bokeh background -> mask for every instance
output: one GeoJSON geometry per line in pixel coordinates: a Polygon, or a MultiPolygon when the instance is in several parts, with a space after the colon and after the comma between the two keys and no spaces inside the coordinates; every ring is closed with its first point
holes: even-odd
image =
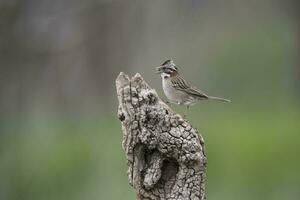
{"type": "MultiPolygon", "coordinates": [[[[296,0],[226,0],[171,0],[157,1],[87,0],[0,0],[0,200],[100,200],[135,199],[134,190],[128,185],[126,161],[121,146],[122,132],[116,116],[117,104],[114,81],[120,70],[132,75],[138,71],[163,98],[159,77],[154,72],[154,68],[171,57],[177,64],[184,77],[207,93],[232,99],[232,103],[202,102],[191,108],[188,118],[193,125],[199,129],[205,140],[208,159],[207,180],[207,198],[211,200],[267,200],[300,200],[300,111],[299,6],[296,0]]],[[[173,104],[172,108],[181,114],[185,109],[173,104]]]]}

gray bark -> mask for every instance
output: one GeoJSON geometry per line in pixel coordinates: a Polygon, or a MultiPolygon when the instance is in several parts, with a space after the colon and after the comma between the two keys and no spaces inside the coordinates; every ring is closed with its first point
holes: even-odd
{"type": "Polygon", "coordinates": [[[128,76],[121,72],[116,81],[117,94],[119,102],[118,113],[118,117],[122,123],[123,139],[122,146],[126,155],[128,166],[128,176],[129,182],[136,191],[138,199],[145,200],[156,200],[160,199],[173,200],[201,200],[205,199],[204,184],[205,177],[206,159],[203,139],[196,129],[192,127],[189,123],[179,115],[173,112],[158,96],[155,90],[151,89],[138,73],[131,80],[128,76]]]}

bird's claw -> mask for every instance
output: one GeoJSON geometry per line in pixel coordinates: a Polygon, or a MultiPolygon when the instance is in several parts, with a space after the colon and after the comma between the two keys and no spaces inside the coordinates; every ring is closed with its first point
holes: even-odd
{"type": "Polygon", "coordinates": [[[166,104],[170,104],[171,103],[167,100],[162,99],[164,100],[162,101],[166,104]]]}

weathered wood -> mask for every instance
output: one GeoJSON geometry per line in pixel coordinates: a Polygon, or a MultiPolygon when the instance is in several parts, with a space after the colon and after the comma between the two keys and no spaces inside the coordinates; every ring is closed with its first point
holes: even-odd
{"type": "Polygon", "coordinates": [[[128,76],[121,72],[116,81],[117,94],[119,102],[118,113],[118,117],[121,121],[123,133],[123,140],[122,145],[126,155],[128,166],[128,173],[129,183],[133,186],[137,193],[137,198],[143,200],[201,200],[205,199],[204,184],[205,176],[206,158],[204,150],[204,142],[198,131],[179,115],[173,112],[158,96],[155,90],[151,89],[138,73],[131,80],[128,76]]]}

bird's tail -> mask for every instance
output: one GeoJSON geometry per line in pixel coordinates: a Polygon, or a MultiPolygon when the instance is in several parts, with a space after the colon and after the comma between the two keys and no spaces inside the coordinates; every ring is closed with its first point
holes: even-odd
{"type": "Polygon", "coordinates": [[[225,102],[232,102],[230,100],[218,97],[210,96],[208,96],[208,100],[209,99],[225,102]]]}

